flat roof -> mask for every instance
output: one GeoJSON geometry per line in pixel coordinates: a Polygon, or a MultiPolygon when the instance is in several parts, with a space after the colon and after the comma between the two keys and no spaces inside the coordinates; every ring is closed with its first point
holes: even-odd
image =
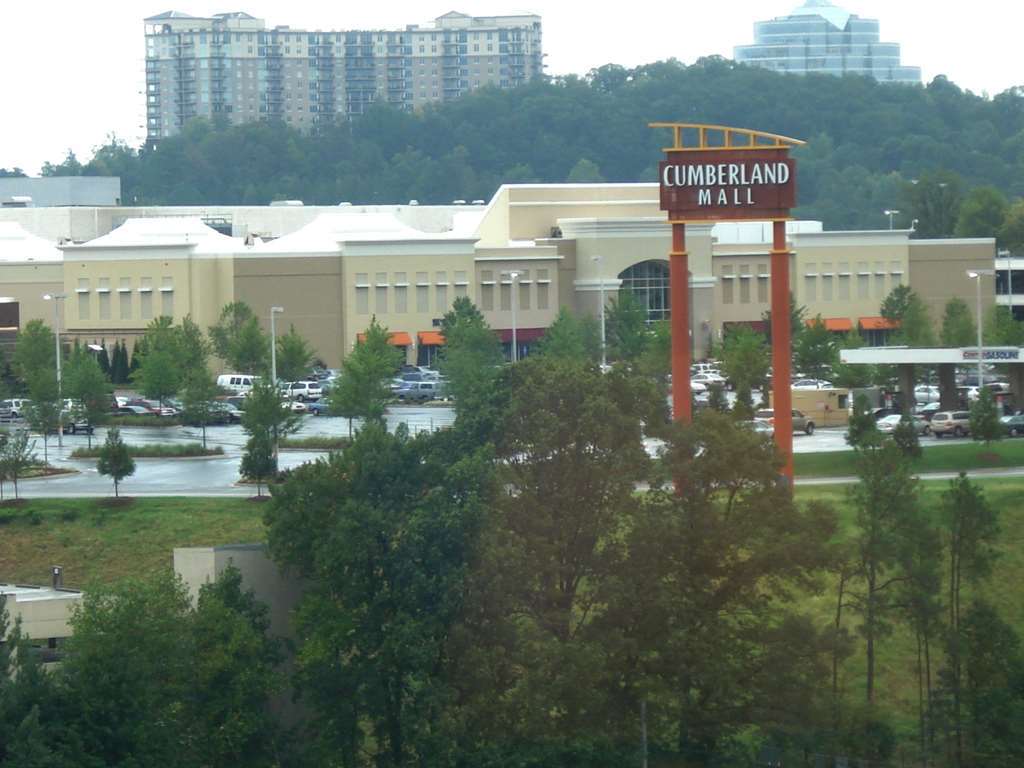
{"type": "MultiPolygon", "coordinates": [[[[902,346],[874,347],[846,350],[841,350],[840,358],[843,363],[855,364],[976,364],[978,360],[978,347],[950,348],[914,348],[902,346]]],[[[982,347],[982,361],[996,363],[1024,363],[1024,349],[1016,347],[982,347]]]]}
{"type": "Polygon", "coordinates": [[[78,599],[82,598],[82,591],[64,588],[56,589],[52,587],[0,583],[0,594],[7,596],[13,596],[16,602],[22,602],[65,599],[78,599]]]}

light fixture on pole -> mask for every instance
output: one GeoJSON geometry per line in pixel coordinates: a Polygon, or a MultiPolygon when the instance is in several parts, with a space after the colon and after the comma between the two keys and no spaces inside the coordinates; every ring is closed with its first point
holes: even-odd
{"type": "Polygon", "coordinates": [[[977,371],[978,381],[977,386],[979,398],[983,384],[983,340],[982,317],[981,280],[982,276],[995,276],[995,269],[977,269],[967,271],[967,276],[976,281],[977,315],[977,371]]]}
{"type": "Polygon", "coordinates": [[[894,216],[900,214],[901,211],[894,209],[886,209],[883,213],[889,217],[889,229],[890,231],[894,229],[894,216]]]}
{"type": "Polygon", "coordinates": [[[277,384],[276,359],[276,331],[275,318],[277,314],[283,313],[284,307],[272,306],[270,310],[271,350],[271,381],[276,390],[277,384]]]}
{"type": "Polygon", "coordinates": [[[601,368],[603,372],[607,366],[606,357],[606,337],[605,292],[605,285],[603,269],[603,256],[599,255],[595,255],[590,258],[598,265],[600,272],[599,280],[600,282],[600,319],[601,341],[601,368]]]}
{"type": "Polygon", "coordinates": [[[517,326],[517,314],[518,292],[517,279],[523,274],[518,270],[509,270],[502,273],[504,276],[508,276],[512,284],[511,293],[512,325],[512,338],[511,361],[514,363],[518,361],[517,326]]]}
{"type": "Polygon", "coordinates": [[[61,348],[61,331],[59,311],[59,302],[67,298],[67,294],[63,293],[43,294],[43,299],[54,303],[54,323],[57,393],[57,425],[58,447],[62,449],[63,415],[61,348]]]}
{"type": "Polygon", "coordinates": [[[997,256],[1006,258],[1007,268],[1007,289],[1009,300],[1009,311],[1012,320],[1014,317],[1014,300],[1012,274],[1012,255],[1010,249],[999,249],[997,256]]]}

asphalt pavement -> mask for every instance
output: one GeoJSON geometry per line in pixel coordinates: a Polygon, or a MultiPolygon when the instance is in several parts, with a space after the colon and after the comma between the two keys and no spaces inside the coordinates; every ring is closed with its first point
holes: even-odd
{"type": "MultiPolygon", "coordinates": [[[[131,496],[253,496],[253,485],[239,485],[239,466],[246,438],[240,425],[207,427],[207,445],[223,447],[224,456],[178,459],[136,459],[136,473],[122,482],[121,493],[131,496]]],[[[19,483],[19,490],[25,497],[94,497],[112,495],[112,482],[96,472],[96,460],[72,460],[69,455],[75,448],[87,446],[86,435],[65,435],[63,448],[58,448],[56,438],[50,438],[47,448],[50,463],[57,467],[75,470],[74,474],[26,480],[19,483]]],[[[388,428],[392,430],[405,423],[411,432],[433,431],[451,425],[456,417],[451,406],[410,406],[392,406],[385,415],[388,428]]],[[[200,442],[201,429],[181,426],[162,427],[122,427],[122,438],[129,444],[200,442]]],[[[821,428],[812,435],[794,434],[794,453],[825,452],[847,450],[844,428],[821,428]]],[[[349,426],[347,419],[305,415],[296,436],[348,436],[349,426]]],[[[291,468],[327,455],[322,451],[287,450],[280,452],[280,468],[291,468]]],[[[851,477],[800,479],[797,484],[835,484],[853,482],[851,477]]],[[[938,439],[923,436],[922,447],[970,442],[966,439],[938,439]]],[[[985,476],[1024,476],[1022,469],[985,472],[985,476]]],[[[651,455],[656,455],[661,447],[660,440],[646,439],[645,446],[651,455]]],[[[100,427],[93,437],[93,445],[105,439],[105,429],[100,427]]],[[[42,457],[43,446],[41,438],[37,438],[36,452],[42,457]]],[[[954,477],[955,473],[941,473],[934,477],[954,477]]]]}

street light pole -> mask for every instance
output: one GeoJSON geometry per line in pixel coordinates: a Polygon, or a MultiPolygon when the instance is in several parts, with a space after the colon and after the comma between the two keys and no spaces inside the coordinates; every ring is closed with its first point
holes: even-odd
{"type": "Polygon", "coordinates": [[[995,276],[995,269],[980,269],[976,270],[967,270],[968,277],[976,281],[977,321],[977,369],[978,382],[977,384],[978,394],[979,398],[983,384],[983,342],[981,284],[981,278],[984,276],[995,276]]]}
{"type": "Polygon", "coordinates": [[[601,335],[601,366],[602,372],[606,367],[606,333],[605,310],[605,286],[603,270],[603,257],[599,255],[593,255],[592,259],[598,266],[601,271],[600,278],[600,313],[601,335]]]}
{"type": "Polygon", "coordinates": [[[61,335],[59,311],[59,301],[67,298],[65,293],[43,294],[43,300],[53,301],[54,309],[54,326],[56,365],[57,397],[57,423],[58,447],[62,450],[63,414],[61,349],[60,339],[61,335]]]}
{"type": "Polygon", "coordinates": [[[284,307],[272,306],[270,309],[271,348],[271,381],[276,390],[277,384],[276,359],[276,332],[275,319],[276,315],[284,311],[284,307]]]}
{"type": "Polygon", "coordinates": [[[900,214],[900,211],[895,209],[888,209],[883,212],[889,217],[889,229],[891,232],[894,228],[894,216],[900,214]]]}
{"type": "Polygon", "coordinates": [[[1014,317],[1014,299],[1012,277],[1012,252],[1008,249],[1001,249],[998,253],[999,256],[1004,256],[1007,261],[1007,281],[1009,301],[1009,307],[1011,318],[1012,320],[1014,317]]]}
{"type": "Polygon", "coordinates": [[[519,270],[511,270],[504,273],[509,276],[512,286],[511,294],[512,324],[512,341],[511,362],[516,363],[518,359],[517,330],[517,316],[518,288],[517,281],[521,274],[519,270]]]}

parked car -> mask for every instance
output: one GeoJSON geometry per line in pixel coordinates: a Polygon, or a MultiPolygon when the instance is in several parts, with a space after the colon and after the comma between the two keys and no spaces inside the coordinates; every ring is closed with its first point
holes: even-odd
{"type": "Polygon", "coordinates": [[[829,389],[833,388],[833,384],[829,381],[810,378],[802,378],[794,381],[792,385],[792,389],[799,390],[806,390],[829,389]]]}
{"type": "Polygon", "coordinates": [[[25,414],[25,408],[30,405],[31,401],[27,399],[19,398],[0,400],[0,418],[7,419],[15,419],[24,418],[25,414]]]}
{"type": "Polygon", "coordinates": [[[303,402],[310,400],[318,400],[323,396],[323,391],[319,382],[307,380],[287,383],[282,385],[282,391],[286,397],[303,402]]]}
{"type": "Polygon", "coordinates": [[[94,433],[94,426],[86,420],[72,417],[66,417],[69,419],[62,424],[62,430],[64,434],[88,434],[90,435],[94,433]]]}
{"type": "Polygon", "coordinates": [[[1016,414],[1018,415],[1005,416],[1001,418],[1001,422],[1010,436],[1024,436],[1024,414],[1016,414]]]}
{"type": "Polygon", "coordinates": [[[768,420],[755,418],[755,419],[749,421],[741,422],[741,425],[761,435],[772,436],[774,433],[774,427],[768,420]]]}
{"type": "Polygon", "coordinates": [[[131,404],[126,404],[117,408],[116,415],[153,415],[149,409],[143,406],[131,404]]]}
{"type": "Polygon", "coordinates": [[[916,408],[916,413],[927,421],[931,421],[935,414],[940,411],[941,407],[940,403],[936,402],[931,402],[926,405],[916,408]]]}
{"type": "MultiPolygon", "coordinates": [[[[223,400],[214,400],[209,403],[209,418],[208,425],[225,425],[229,424],[240,423],[242,415],[242,412],[232,404],[223,400]]],[[[189,420],[185,422],[188,426],[199,426],[194,420],[189,420]]]]}
{"type": "Polygon", "coordinates": [[[707,393],[708,389],[708,385],[701,381],[691,378],[691,394],[696,395],[700,394],[707,393]]]}
{"type": "Polygon", "coordinates": [[[938,438],[951,434],[955,437],[961,437],[970,433],[970,414],[966,411],[942,411],[935,414],[930,422],[932,432],[938,438]]]}
{"type": "Polygon", "coordinates": [[[226,391],[236,394],[246,394],[251,391],[254,383],[259,378],[251,374],[222,374],[217,377],[217,386],[226,391]]]}
{"type": "Polygon", "coordinates": [[[712,386],[719,386],[725,388],[728,382],[725,378],[716,372],[706,371],[691,376],[691,387],[693,382],[698,382],[709,388],[712,386]]]}
{"type": "Polygon", "coordinates": [[[916,402],[921,403],[935,403],[939,401],[940,397],[940,392],[939,387],[932,385],[919,385],[915,387],[914,393],[916,402]]]}
{"type": "MultiPolygon", "coordinates": [[[[881,419],[875,424],[880,432],[889,434],[893,433],[905,417],[898,414],[892,414],[881,419]]],[[[916,415],[909,417],[918,435],[928,435],[931,431],[931,427],[928,421],[916,415]]]]}
{"type": "Polygon", "coordinates": [[[445,398],[447,389],[446,382],[442,381],[420,381],[418,382],[408,382],[406,386],[401,388],[397,391],[396,396],[399,400],[409,402],[422,402],[445,398]]]}
{"type": "Polygon", "coordinates": [[[307,412],[315,416],[326,415],[329,413],[330,406],[328,402],[323,399],[305,404],[306,405],[307,412]]]}
{"type": "MultiPolygon", "coordinates": [[[[815,427],[815,423],[802,412],[794,409],[792,412],[793,428],[794,433],[801,432],[809,435],[813,434],[815,427]]],[[[773,409],[762,409],[755,412],[755,418],[764,420],[772,424],[774,429],[774,414],[773,409]]]]}

